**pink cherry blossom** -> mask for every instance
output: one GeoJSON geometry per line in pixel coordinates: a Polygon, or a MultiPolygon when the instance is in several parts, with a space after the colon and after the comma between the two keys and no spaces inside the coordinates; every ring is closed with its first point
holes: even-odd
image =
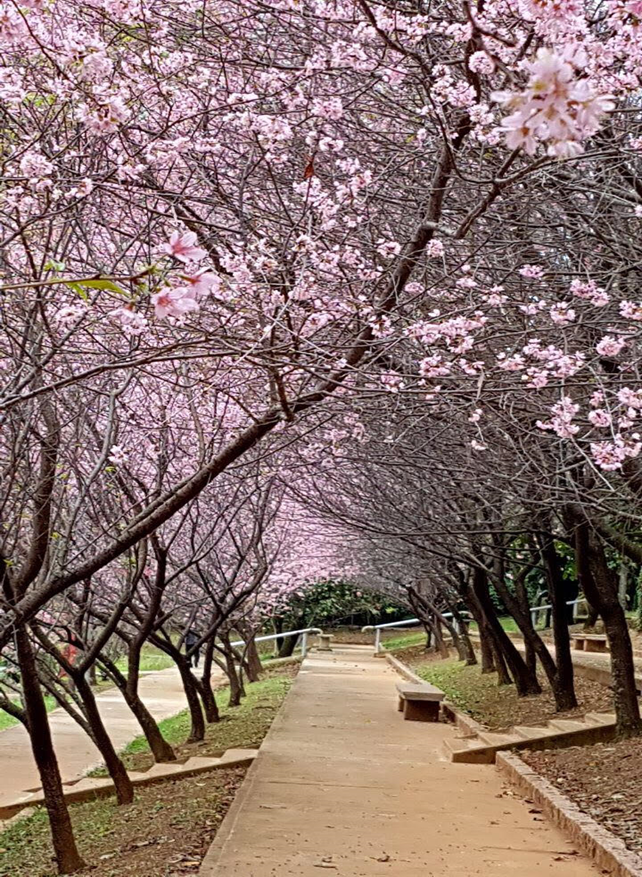
{"type": "Polygon", "coordinates": [[[606,335],[597,343],[596,348],[597,353],[602,356],[614,356],[618,355],[627,343],[625,338],[606,335]]]}
{"type": "Polygon", "coordinates": [[[183,317],[187,314],[199,310],[199,305],[196,300],[193,288],[174,288],[157,293],[151,296],[151,300],[154,306],[155,315],[160,318],[170,317],[179,318],[183,317]]]}
{"type": "Polygon", "coordinates": [[[207,255],[207,251],[197,246],[196,247],[197,235],[193,232],[186,232],[174,231],[171,235],[169,241],[162,246],[162,252],[182,262],[186,263],[191,261],[196,262],[202,261],[207,255]]]}
{"type": "Polygon", "coordinates": [[[218,275],[205,269],[204,268],[192,275],[181,275],[181,280],[187,283],[189,288],[194,292],[197,299],[209,294],[213,290],[218,291],[220,284],[220,279],[218,275]]]}

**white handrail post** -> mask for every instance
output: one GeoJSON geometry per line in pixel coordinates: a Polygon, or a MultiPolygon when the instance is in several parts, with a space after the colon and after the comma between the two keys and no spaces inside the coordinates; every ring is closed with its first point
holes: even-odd
{"type": "Polygon", "coordinates": [[[381,631],[379,627],[375,628],[375,654],[378,654],[380,651],[381,631]]]}
{"type": "Polygon", "coordinates": [[[305,631],[302,636],[301,649],[302,654],[302,658],[305,658],[307,653],[308,639],[308,633],[309,632],[305,631]]]}

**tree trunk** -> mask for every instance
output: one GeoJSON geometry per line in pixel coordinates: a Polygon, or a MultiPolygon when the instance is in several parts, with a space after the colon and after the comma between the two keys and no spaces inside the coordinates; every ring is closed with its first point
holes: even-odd
{"type": "Polygon", "coordinates": [[[476,665],[478,662],[470,636],[467,623],[457,610],[453,608],[453,616],[458,625],[459,630],[458,633],[463,652],[463,659],[467,666],[476,665]]]}
{"type": "Polygon", "coordinates": [[[183,685],[190,713],[191,721],[191,728],[187,743],[201,742],[205,736],[205,722],[198,689],[187,660],[182,654],[178,657],[172,656],[177,664],[183,685]]]}
{"type": "Polygon", "coordinates": [[[297,644],[299,636],[297,635],[291,635],[283,638],[278,653],[278,658],[284,658],[291,657],[293,654],[297,644]]]}
{"type": "Polygon", "coordinates": [[[473,589],[481,605],[493,636],[496,648],[496,654],[501,653],[511,673],[520,697],[541,693],[541,688],[535,674],[530,671],[521,655],[510,638],[504,630],[495,612],[489,592],[487,574],[482,568],[475,568],[473,576],[473,589]]]}
{"type": "Polygon", "coordinates": [[[578,563],[589,563],[591,572],[591,584],[594,588],[586,595],[599,612],[604,622],[605,630],[609,642],[611,659],[611,669],[618,736],[623,737],[637,736],[642,732],[632,647],[626,616],[618,597],[618,584],[616,575],[608,566],[602,543],[586,522],[580,522],[579,527],[583,532],[579,534],[581,546],[587,550],[578,554],[578,563]]]}
{"type": "Polygon", "coordinates": [[[447,618],[441,613],[435,610],[436,617],[438,623],[442,622],[452,638],[454,646],[457,652],[458,658],[461,661],[466,661],[467,655],[462,637],[460,635],[455,623],[447,618]]]}
{"type": "Polygon", "coordinates": [[[254,682],[258,681],[262,672],[263,668],[255,641],[255,634],[250,625],[245,623],[237,625],[239,630],[246,643],[246,648],[244,653],[247,676],[250,682],[254,682]]]}
{"type": "Polygon", "coordinates": [[[496,669],[492,644],[492,635],[481,605],[472,590],[468,589],[466,593],[466,604],[471,614],[477,623],[480,641],[481,663],[481,674],[486,675],[497,671],[496,669]]]}
{"type": "Polygon", "coordinates": [[[127,704],[138,721],[149,746],[156,763],[166,763],[176,760],[176,755],[171,745],[165,740],[155,719],[137,693],[133,694],[125,690],[123,694],[127,704]]]}
{"type": "Polygon", "coordinates": [[[228,705],[230,707],[238,707],[244,694],[244,690],[240,679],[236,669],[235,659],[232,650],[226,648],[224,653],[226,668],[226,673],[228,677],[230,691],[228,705]]]}
{"type": "Polygon", "coordinates": [[[450,654],[448,647],[444,639],[441,624],[438,618],[433,615],[429,623],[433,632],[435,641],[435,651],[439,653],[443,659],[447,659],[450,654]]]}
{"type": "Polygon", "coordinates": [[[211,681],[215,640],[215,636],[212,636],[210,640],[206,642],[203,660],[203,668],[200,681],[199,691],[203,705],[206,721],[210,724],[218,722],[220,719],[219,711],[211,681]]]}
{"type": "Polygon", "coordinates": [[[627,605],[628,575],[628,568],[625,562],[622,560],[620,564],[618,584],[618,598],[623,609],[626,611],[627,605]]]}
{"type": "Polygon", "coordinates": [[[497,641],[493,638],[493,634],[491,634],[491,648],[493,656],[493,661],[497,674],[497,684],[500,686],[513,684],[513,680],[509,672],[505,657],[497,641]]]}
{"type": "Polygon", "coordinates": [[[567,594],[562,582],[563,573],[561,564],[555,548],[552,533],[541,533],[539,537],[540,550],[544,564],[552,610],[555,650],[555,660],[556,672],[548,678],[554,695],[557,711],[564,711],[578,707],[574,686],[574,670],[572,658],[568,625],[568,608],[566,598],[567,594]]]}
{"type": "Polygon", "coordinates": [[[89,684],[81,673],[75,673],[72,678],[82,701],[85,715],[91,729],[92,737],[102,756],[115,788],[118,804],[123,805],[132,803],[134,799],[134,789],[126,770],[113,745],[100,715],[94,694],[89,684]]]}
{"type": "Polygon", "coordinates": [[[105,671],[115,683],[133,714],[136,718],[147,741],[156,763],[166,763],[176,760],[176,755],[172,747],[164,738],[156,721],[138,694],[137,685],[132,683],[131,679],[124,676],[112,661],[105,657],[101,657],[101,662],[105,671]]]}
{"type": "Polygon", "coordinates": [[[32,750],[42,784],[46,809],[49,817],[53,848],[59,874],[74,873],[85,866],[78,851],[64,794],[60,772],[53,745],[45,702],[39,682],[35,659],[29,636],[24,627],[19,627],[16,636],[17,650],[22,682],[23,695],[32,750]]]}

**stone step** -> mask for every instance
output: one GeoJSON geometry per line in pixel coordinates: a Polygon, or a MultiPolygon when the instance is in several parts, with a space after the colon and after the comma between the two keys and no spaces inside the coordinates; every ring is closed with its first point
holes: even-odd
{"type": "Polygon", "coordinates": [[[564,738],[565,743],[571,743],[574,735],[594,729],[598,739],[609,739],[610,728],[615,725],[615,716],[610,713],[589,713],[585,717],[574,720],[568,719],[551,719],[546,726],[533,726],[519,725],[507,732],[480,731],[477,735],[446,740],[444,746],[452,761],[460,763],[494,763],[496,751],[514,748],[523,750],[536,741],[543,741],[540,745],[546,746],[546,742],[564,738]]]}
{"type": "Polygon", "coordinates": [[[444,745],[451,748],[460,749],[475,748],[481,745],[478,735],[474,734],[475,735],[457,735],[453,737],[447,738],[444,741],[444,745]]]}
{"type": "Polygon", "coordinates": [[[587,722],[600,725],[615,724],[616,720],[615,713],[588,712],[584,717],[587,722]]]}
{"type": "Polygon", "coordinates": [[[493,764],[495,757],[495,750],[491,747],[480,743],[479,739],[471,740],[454,739],[445,739],[444,744],[445,753],[453,763],[466,763],[493,764]]]}
{"type": "Polygon", "coordinates": [[[513,732],[500,733],[494,732],[487,732],[485,731],[478,734],[481,744],[489,746],[501,746],[513,744],[523,739],[513,732]]]}
{"type": "Polygon", "coordinates": [[[548,726],[552,729],[556,729],[563,732],[583,730],[594,725],[594,723],[588,722],[581,720],[551,719],[548,726]]]}
{"type": "Polygon", "coordinates": [[[220,763],[227,765],[239,765],[248,764],[256,758],[258,754],[258,749],[229,749],[220,757],[220,763]]]}
{"type": "Polygon", "coordinates": [[[522,739],[529,739],[529,740],[541,738],[550,734],[550,730],[545,726],[532,726],[518,725],[513,728],[514,733],[522,739]]]}

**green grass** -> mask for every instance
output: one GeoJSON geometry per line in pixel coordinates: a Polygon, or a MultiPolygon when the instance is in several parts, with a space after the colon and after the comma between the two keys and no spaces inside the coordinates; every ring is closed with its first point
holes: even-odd
{"type": "MultiPolygon", "coordinates": [[[[233,708],[226,707],[229,691],[228,687],[217,690],[217,701],[220,705],[220,712],[222,721],[208,728],[208,743],[222,750],[248,744],[247,741],[260,741],[264,735],[266,723],[265,719],[269,718],[267,725],[271,724],[272,715],[263,716],[263,712],[272,713],[271,707],[282,701],[293,681],[289,678],[273,676],[247,686],[247,694],[239,707],[233,708]]],[[[160,730],[167,741],[173,745],[183,743],[189,734],[191,724],[188,710],[159,722],[160,730]]],[[[145,737],[141,736],[134,739],[123,751],[126,760],[126,756],[138,753],[149,753],[149,748],[145,737]]]]}
{"type": "MultiPolygon", "coordinates": [[[[398,650],[424,644],[426,640],[426,634],[422,631],[415,631],[400,633],[387,639],[385,632],[382,638],[382,642],[385,648],[389,650],[398,650]]],[[[499,618],[503,628],[508,633],[519,633],[519,629],[515,621],[511,616],[499,618]]],[[[476,632],[478,629],[476,622],[470,622],[470,630],[476,632]]]]}
{"type": "MultiPolygon", "coordinates": [[[[0,708],[0,732],[18,724],[20,722],[12,716],[0,708]]],[[[52,711],[52,710],[57,708],[57,702],[50,696],[45,696],[45,701],[48,713],[52,711]]]]}
{"type": "MultiPolygon", "coordinates": [[[[147,644],[142,648],[140,663],[140,670],[143,672],[163,670],[174,666],[174,662],[171,657],[152,645],[147,644]]],[[[128,664],[127,655],[125,655],[116,661],[116,665],[121,672],[127,674],[128,664]]]]}
{"type": "MultiPolygon", "coordinates": [[[[222,816],[217,810],[222,806],[225,810],[231,799],[228,778],[236,769],[138,790],[136,803],[125,808],[118,807],[112,798],[71,805],[70,810],[75,832],[82,855],[104,877],[122,877],[137,874],[144,876],[165,874],[168,863],[154,858],[156,847],[150,845],[147,859],[135,861],[136,851],[131,849],[132,844],[163,834],[177,831],[182,819],[188,831],[200,822],[209,833],[206,848],[222,816]],[[172,809],[171,824],[158,825],[158,819],[166,809],[172,809]],[[198,800],[195,787],[207,785],[202,800],[198,800]],[[99,854],[105,852],[112,861],[102,862],[99,854]],[[172,801],[166,802],[167,789],[171,789],[172,801]]],[[[184,712],[159,723],[166,737],[177,749],[179,757],[232,748],[249,748],[260,745],[282,704],[295,676],[296,663],[267,670],[261,681],[247,686],[247,695],[238,708],[230,709],[223,705],[228,694],[224,688],[217,692],[221,706],[222,722],[208,726],[205,744],[189,747],[180,747],[189,732],[189,716],[184,712]]],[[[55,870],[52,865],[48,818],[44,809],[39,807],[33,814],[22,819],[0,834],[0,877],[53,877],[55,870]]],[[[137,738],[125,750],[124,759],[129,769],[152,764],[152,759],[144,738],[137,738]]],[[[183,839],[180,833],[170,835],[175,838],[174,844],[179,850],[183,839]]],[[[232,784],[231,795],[241,779],[237,775],[232,784]]],[[[190,848],[191,858],[199,855],[190,848]]]]}
{"type": "MultiPolygon", "coordinates": [[[[511,616],[499,618],[503,629],[508,633],[519,633],[519,628],[516,622],[511,616]]],[[[476,622],[470,622],[470,631],[477,631],[478,627],[476,622]]]]}
{"type": "Polygon", "coordinates": [[[422,631],[409,632],[411,633],[400,634],[389,639],[382,639],[382,643],[386,649],[391,650],[403,649],[418,645],[423,645],[426,641],[426,634],[422,631]]]}
{"type": "MultiPolygon", "coordinates": [[[[215,691],[222,721],[207,726],[205,743],[197,744],[198,752],[187,746],[183,753],[180,748],[189,735],[191,724],[189,710],[183,711],[158,723],[164,738],[176,749],[179,757],[197,754],[202,755],[228,749],[260,744],[293,681],[295,663],[283,665],[266,671],[266,675],[258,682],[246,686],[246,696],[239,707],[228,708],[229,689],[225,687],[215,691]]],[[[154,763],[146,738],[140,735],[129,743],[120,754],[128,770],[145,770],[154,763]]],[[[90,776],[107,776],[103,766],[91,771],[90,776]]]]}

